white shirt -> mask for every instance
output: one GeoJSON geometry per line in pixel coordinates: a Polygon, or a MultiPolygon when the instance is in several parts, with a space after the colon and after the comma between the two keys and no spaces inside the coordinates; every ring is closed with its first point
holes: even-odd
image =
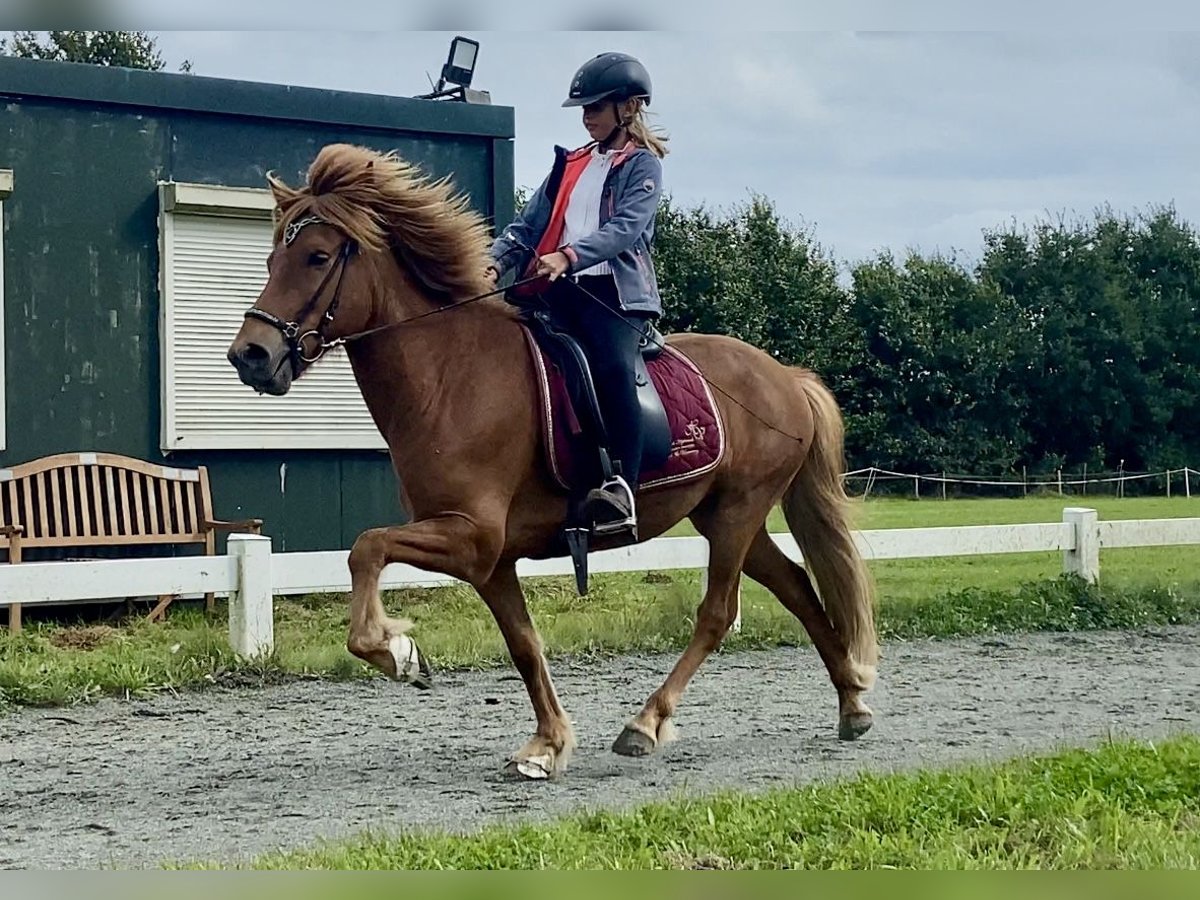
{"type": "MultiPolygon", "coordinates": [[[[571,193],[564,217],[564,228],[561,240],[562,245],[570,244],[599,229],[603,187],[611,166],[613,154],[602,152],[598,146],[593,148],[589,162],[580,175],[571,193]]],[[[587,270],[571,273],[577,275],[590,275],[611,274],[611,268],[606,261],[595,264],[587,270]]]]}

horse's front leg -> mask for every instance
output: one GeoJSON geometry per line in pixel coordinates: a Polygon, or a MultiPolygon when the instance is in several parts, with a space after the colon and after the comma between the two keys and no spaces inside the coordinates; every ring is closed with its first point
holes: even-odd
{"type": "Polygon", "coordinates": [[[531,779],[556,777],[565,771],[575,744],[573,729],[556,693],[542,647],[541,639],[529,614],[521,586],[512,561],[498,565],[491,579],[479,586],[479,592],[493,614],[503,636],[511,658],[526,687],[536,720],[536,732],[511,758],[504,769],[508,774],[531,779]]]}
{"type": "Polygon", "coordinates": [[[379,579],[384,568],[391,563],[408,564],[421,569],[443,573],[475,585],[487,580],[499,554],[502,539],[497,531],[488,528],[466,515],[447,514],[400,526],[366,530],[357,538],[349,554],[352,588],[347,647],[352,654],[370,663],[392,678],[429,687],[429,671],[414,642],[405,634],[413,625],[408,619],[393,619],[386,614],[379,592],[379,579]]]}

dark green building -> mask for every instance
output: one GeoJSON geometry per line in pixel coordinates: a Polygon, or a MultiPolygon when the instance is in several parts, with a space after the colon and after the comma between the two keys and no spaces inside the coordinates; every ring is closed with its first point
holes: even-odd
{"type": "Polygon", "coordinates": [[[296,185],[320,147],[336,141],[396,150],[437,177],[449,173],[481,212],[503,227],[512,215],[514,118],[512,108],[348,93],[172,74],[0,57],[0,213],[2,217],[0,335],[0,468],[59,452],[112,452],[182,467],[209,467],[217,515],[230,518],[260,516],[276,550],[340,549],[367,527],[404,521],[389,458],[362,402],[343,354],[325,359],[284,398],[260,397],[241,385],[225,358],[226,348],[265,279],[272,202],[264,178],[270,170],[296,185]]]}

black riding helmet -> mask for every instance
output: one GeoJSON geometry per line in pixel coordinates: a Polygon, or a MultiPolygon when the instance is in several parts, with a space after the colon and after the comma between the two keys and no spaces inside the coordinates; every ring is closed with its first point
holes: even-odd
{"type": "Polygon", "coordinates": [[[648,71],[636,58],[624,53],[610,52],[597,55],[578,69],[571,83],[567,99],[562,103],[562,107],[585,106],[601,100],[607,99],[619,102],[634,97],[641,97],[648,107],[651,97],[651,80],[648,71]]]}

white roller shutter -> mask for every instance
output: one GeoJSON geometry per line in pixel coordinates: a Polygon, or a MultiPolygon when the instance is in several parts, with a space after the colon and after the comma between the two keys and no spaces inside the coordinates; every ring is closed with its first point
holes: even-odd
{"type": "Polygon", "coordinates": [[[226,358],[229,345],[242,323],[244,311],[253,304],[266,280],[265,260],[271,248],[271,222],[260,216],[200,213],[175,209],[162,215],[163,449],[387,449],[364,404],[344,351],[340,348],[316,363],[283,397],[261,396],[242,384],[226,358]]]}

